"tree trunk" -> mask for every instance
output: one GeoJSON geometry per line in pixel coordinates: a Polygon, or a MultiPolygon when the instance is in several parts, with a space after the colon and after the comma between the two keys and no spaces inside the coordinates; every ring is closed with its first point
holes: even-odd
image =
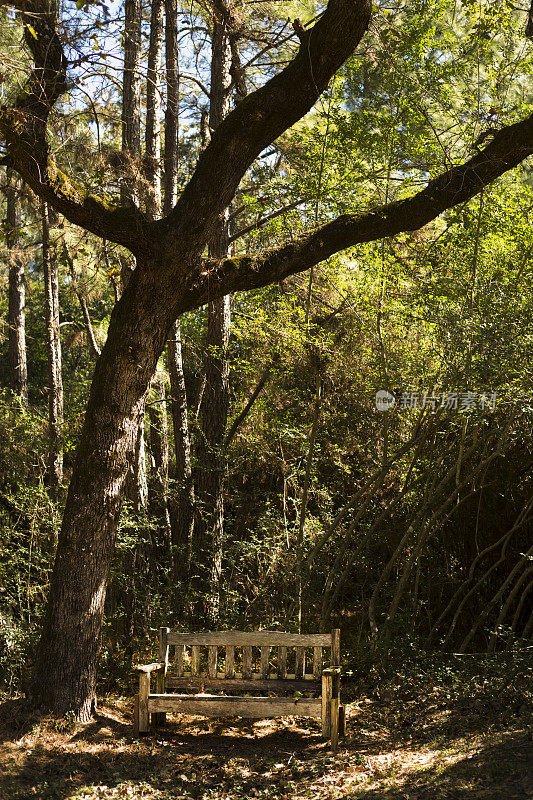
{"type": "Polygon", "coordinates": [[[20,396],[25,404],[28,398],[27,373],[27,361],[25,327],[25,297],[24,262],[19,249],[21,218],[19,197],[20,185],[20,179],[9,169],[6,190],[6,238],[8,253],[9,274],[8,341],[10,376],[10,383],[13,393],[20,396]]]}
{"type": "MultiPolygon", "coordinates": [[[[121,199],[123,204],[139,204],[137,188],[137,173],[140,156],[141,131],[140,120],[141,64],[141,0],[125,0],[124,55],[122,98],[122,150],[125,156],[124,177],[121,186],[121,199]]],[[[144,430],[140,424],[132,465],[126,483],[126,494],[133,506],[134,511],[138,513],[147,506],[147,487],[144,430]]],[[[131,267],[124,258],[121,274],[122,291],[127,284],[135,267],[135,258],[131,267]]]]}
{"type": "Polygon", "coordinates": [[[177,34],[177,0],[164,0],[165,18],[165,60],[167,95],[164,136],[165,140],[163,189],[164,195],[164,207],[165,215],[168,215],[174,206],[176,200],[177,186],[177,151],[179,116],[179,72],[177,34]]]}
{"type": "Polygon", "coordinates": [[[43,202],[41,206],[42,224],[42,254],[45,290],[45,299],[49,393],[49,462],[48,477],[51,497],[56,502],[58,495],[58,491],[63,475],[63,461],[61,437],[63,422],[63,391],[61,365],[61,351],[59,317],[58,276],[58,263],[50,247],[48,206],[43,202]]]}
{"type": "MultiPolygon", "coordinates": [[[[218,618],[220,601],[220,582],[222,562],[222,544],[224,521],[224,490],[226,463],[224,448],[229,402],[229,364],[227,356],[231,322],[230,297],[226,296],[208,304],[208,324],[205,344],[206,352],[204,366],[206,380],[201,415],[202,433],[198,446],[198,466],[197,483],[200,518],[198,525],[196,547],[200,573],[204,575],[204,581],[200,580],[200,592],[207,592],[207,618],[211,624],[218,618]]],[[[231,65],[231,52],[228,27],[225,20],[214,15],[213,20],[209,123],[212,131],[218,127],[228,113],[230,105],[231,65]]],[[[222,259],[228,256],[228,211],[226,210],[218,223],[209,243],[209,254],[211,258],[222,259]]]]}
{"type": "Polygon", "coordinates": [[[161,214],[161,174],[160,161],[161,155],[160,96],[159,73],[161,65],[161,61],[163,30],[163,0],[152,0],[149,47],[147,73],[146,98],[145,164],[145,174],[148,187],[146,201],[146,210],[151,219],[157,219],[161,214]]]}
{"type": "Polygon", "coordinates": [[[155,291],[151,277],[156,272],[158,262],[140,273],[138,265],[111,316],[108,338],[96,365],[88,406],[66,504],[51,583],[49,599],[32,682],[31,694],[35,701],[61,713],[73,709],[82,721],[90,717],[95,701],[95,674],[100,643],[106,588],[126,477],[135,456],[139,428],[143,418],[146,392],[171,327],[173,313],[165,302],[170,287],[155,291]]]}
{"type": "Polygon", "coordinates": [[[126,159],[125,168],[125,176],[121,186],[121,199],[123,204],[138,203],[136,187],[136,174],[140,149],[140,90],[141,86],[140,59],[141,31],[141,0],[125,0],[124,57],[122,111],[122,149],[126,159]]]}
{"type": "Polygon", "coordinates": [[[169,450],[167,412],[165,384],[162,380],[155,380],[152,384],[153,395],[149,410],[150,438],[150,450],[152,461],[151,478],[148,485],[149,495],[149,512],[157,521],[160,534],[155,544],[155,549],[160,551],[162,542],[167,556],[171,556],[171,532],[168,497],[169,479],[169,450]]]}
{"type": "Polygon", "coordinates": [[[183,369],[180,324],[178,319],[173,325],[167,347],[168,365],[172,397],[171,406],[175,451],[176,489],[171,506],[173,569],[174,577],[186,582],[189,578],[194,521],[195,496],[192,472],[186,389],[183,369]]]}
{"type": "MultiPolygon", "coordinates": [[[[159,73],[161,65],[163,30],[163,0],[152,0],[147,76],[146,99],[145,164],[145,175],[148,186],[146,194],[146,205],[147,215],[153,220],[161,215],[161,195],[160,96],[159,73]]],[[[153,402],[149,407],[150,433],[150,448],[152,460],[152,475],[149,484],[149,510],[157,518],[161,535],[155,545],[156,549],[160,549],[161,538],[164,544],[165,551],[170,555],[171,540],[168,495],[168,430],[165,385],[163,381],[157,379],[153,385],[153,402]]]]}
{"type": "MultiPolygon", "coordinates": [[[[167,357],[171,391],[171,411],[174,437],[176,489],[171,502],[171,514],[173,565],[173,573],[176,580],[188,581],[189,576],[194,520],[195,497],[192,476],[191,455],[187,400],[183,367],[180,323],[178,319],[173,325],[167,347],[167,357]]],[[[165,57],[167,92],[167,101],[165,117],[164,194],[164,212],[167,216],[175,205],[177,189],[179,110],[179,69],[177,39],[177,0],[165,0],[165,57]]]]}

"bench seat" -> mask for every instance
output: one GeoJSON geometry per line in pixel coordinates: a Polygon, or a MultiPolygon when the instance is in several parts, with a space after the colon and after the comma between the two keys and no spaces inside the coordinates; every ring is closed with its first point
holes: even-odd
{"type": "Polygon", "coordinates": [[[223,717],[236,716],[253,719],[271,718],[287,716],[293,716],[321,718],[322,710],[322,698],[292,698],[237,696],[174,694],[149,694],[148,699],[148,713],[159,712],[166,712],[215,717],[223,717]]]}

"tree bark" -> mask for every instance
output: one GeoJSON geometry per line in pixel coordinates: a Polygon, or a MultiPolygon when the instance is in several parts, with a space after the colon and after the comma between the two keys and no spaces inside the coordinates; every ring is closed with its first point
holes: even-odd
{"type": "MultiPolygon", "coordinates": [[[[139,204],[137,187],[137,173],[140,156],[141,132],[140,115],[141,67],[140,59],[141,53],[141,0],[125,0],[124,53],[124,61],[122,95],[122,150],[125,156],[124,177],[121,187],[121,200],[124,205],[139,204]]],[[[134,458],[126,484],[126,493],[136,514],[146,507],[148,491],[147,487],[144,428],[140,424],[134,458]]],[[[121,275],[122,290],[127,284],[135,267],[135,257],[131,268],[124,259],[121,275]]]]}
{"type": "Polygon", "coordinates": [[[222,543],[224,519],[224,489],[226,462],[224,446],[229,400],[229,362],[227,356],[230,328],[230,300],[228,296],[209,306],[205,364],[206,380],[201,412],[202,430],[197,449],[197,474],[196,479],[199,514],[195,530],[194,560],[200,574],[199,592],[206,595],[207,622],[214,623],[218,617],[220,596],[220,580],[222,561],[222,543]]]}
{"type": "Polygon", "coordinates": [[[51,588],[30,691],[34,701],[62,713],[73,709],[81,720],[88,720],[95,706],[95,673],[100,644],[106,587],[126,477],[135,457],[139,428],[143,417],[146,392],[169,332],[173,315],[164,301],[168,286],[162,292],[152,291],[153,283],[139,263],[111,316],[108,339],[97,362],[85,420],[69,490],[51,583],[51,588]]]}
{"type": "Polygon", "coordinates": [[[163,187],[165,216],[170,213],[176,202],[178,154],[177,148],[178,140],[179,110],[179,72],[177,34],[177,0],[164,0],[165,20],[165,60],[167,99],[165,117],[164,143],[165,147],[164,158],[164,174],[163,187]]]}
{"type": "MultiPolygon", "coordinates": [[[[192,475],[191,454],[187,399],[183,366],[181,331],[179,318],[173,324],[167,347],[167,357],[171,391],[171,412],[173,427],[175,462],[175,481],[176,487],[171,500],[172,560],[174,580],[187,583],[189,578],[194,522],[195,495],[192,475]]],[[[164,192],[164,214],[169,215],[176,201],[178,157],[179,103],[179,68],[177,38],[177,0],[165,0],[165,60],[167,95],[165,118],[164,192]]]]}
{"type": "Polygon", "coordinates": [[[150,450],[152,462],[151,477],[148,486],[149,499],[148,504],[150,513],[157,521],[160,534],[156,543],[156,549],[160,549],[160,542],[164,544],[164,549],[171,564],[171,531],[168,499],[169,495],[169,451],[166,394],[164,381],[155,379],[152,384],[152,401],[149,407],[150,450]]]}
{"type": "Polygon", "coordinates": [[[8,324],[8,344],[11,390],[26,403],[28,399],[26,339],[25,332],[25,295],[24,262],[19,248],[20,242],[21,213],[19,196],[20,186],[20,179],[12,170],[8,170],[6,192],[6,239],[8,254],[9,285],[8,324]]]}
{"type": "MultiPolygon", "coordinates": [[[[145,161],[145,175],[148,186],[146,194],[146,206],[147,214],[152,220],[160,216],[162,207],[161,196],[160,88],[159,73],[161,65],[163,30],[163,0],[152,0],[147,75],[146,98],[145,161]]],[[[149,509],[159,522],[160,532],[166,552],[170,556],[171,540],[168,489],[168,429],[165,385],[162,380],[156,380],[153,385],[153,402],[149,407],[150,435],[150,446],[152,461],[152,473],[148,488],[149,492],[149,509]]]]}
{"type": "Polygon", "coordinates": [[[195,495],[192,472],[186,389],[183,369],[180,324],[178,319],[172,327],[167,347],[167,353],[171,390],[171,408],[175,450],[176,488],[171,505],[171,521],[172,531],[173,573],[175,578],[187,582],[189,577],[194,526],[195,495]]]}
{"type": "MultiPolygon", "coordinates": [[[[200,573],[207,577],[207,586],[203,587],[201,579],[199,588],[202,593],[207,589],[207,618],[210,623],[214,623],[219,615],[224,517],[224,490],[226,463],[224,448],[229,402],[229,372],[228,349],[231,321],[230,295],[209,303],[204,367],[206,379],[201,416],[201,436],[198,443],[197,495],[200,514],[197,526],[196,558],[200,573]]],[[[228,113],[230,106],[231,69],[232,61],[229,24],[223,14],[214,13],[212,25],[212,39],[209,123],[212,131],[216,130],[228,113]]],[[[209,243],[209,256],[217,260],[226,258],[229,254],[228,237],[228,211],[226,208],[217,224],[209,243]]]]}
{"type": "Polygon", "coordinates": [[[125,176],[121,188],[121,200],[124,205],[138,203],[136,187],[136,173],[140,150],[140,97],[141,81],[140,58],[141,36],[141,0],[125,0],[124,55],[122,105],[122,149],[126,159],[125,168],[125,176]]]}
{"type": "Polygon", "coordinates": [[[48,371],[49,389],[49,461],[48,476],[51,498],[57,502],[59,486],[63,477],[63,450],[61,441],[63,422],[63,392],[61,362],[61,352],[59,316],[58,262],[50,246],[50,237],[48,207],[46,203],[41,203],[42,234],[42,255],[45,289],[45,299],[48,371]]]}
{"type": "Polygon", "coordinates": [[[146,119],[145,142],[145,174],[148,187],[146,202],[147,215],[152,219],[158,218],[161,214],[161,175],[160,160],[161,156],[160,93],[159,73],[161,65],[163,30],[163,0],[152,0],[146,91],[146,119]]]}

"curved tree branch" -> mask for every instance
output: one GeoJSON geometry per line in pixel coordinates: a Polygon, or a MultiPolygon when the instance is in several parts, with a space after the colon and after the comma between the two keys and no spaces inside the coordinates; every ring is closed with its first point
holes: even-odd
{"type": "Polygon", "coordinates": [[[418,230],[445,211],[472,198],[485,187],[533,153],[533,115],[522,121],[502,128],[486,146],[467,162],[449,169],[433,180],[421,191],[411,197],[382,206],[365,213],[343,215],[315,230],[274,250],[267,251],[255,256],[243,256],[221,261],[205,260],[195,281],[191,283],[179,312],[195,308],[211,299],[232,292],[259,288],[282,280],[293,274],[307,270],[335,253],[354,245],[396,235],[401,232],[418,230]]]}
{"type": "Polygon", "coordinates": [[[14,0],[13,4],[19,13],[24,27],[24,40],[33,57],[34,65],[26,84],[20,92],[13,106],[0,106],[0,135],[5,141],[11,163],[36,194],[74,223],[102,237],[124,245],[137,254],[146,251],[145,218],[137,208],[112,208],[108,202],[92,194],[61,171],[49,152],[46,131],[49,114],[59,97],[67,91],[67,60],[56,29],[56,8],[53,0],[14,0]]]}

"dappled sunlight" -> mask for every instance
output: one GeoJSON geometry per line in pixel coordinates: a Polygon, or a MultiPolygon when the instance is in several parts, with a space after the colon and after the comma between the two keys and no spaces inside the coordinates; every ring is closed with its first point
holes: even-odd
{"type": "Polygon", "coordinates": [[[236,800],[240,798],[290,798],[311,797],[317,800],[332,800],[339,797],[389,800],[447,798],[521,800],[533,795],[533,728],[518,716],[506,724],[489,712],[479,717],[475,731],[467,719],[461,730],[460,713],[455,721],[455,734],[449,731],[455,708],[424,711],[424,697],[420,699],[406,727],[386,703],[367,700],[349,705],[348,732],[335,757],[320,735],[318,722],[294,718],[256,721],[172,716],[165,727],[137,740],[132,735],[130,700],[107,700],[94,721],[84,726],[48,716],[40,718],[26,714],[21,701],[8,701],[0,705],[3,745],[0,754],[0,799],[17,800],[33,797],[58,800],[90,800],[114,798],[236,800]]]}

